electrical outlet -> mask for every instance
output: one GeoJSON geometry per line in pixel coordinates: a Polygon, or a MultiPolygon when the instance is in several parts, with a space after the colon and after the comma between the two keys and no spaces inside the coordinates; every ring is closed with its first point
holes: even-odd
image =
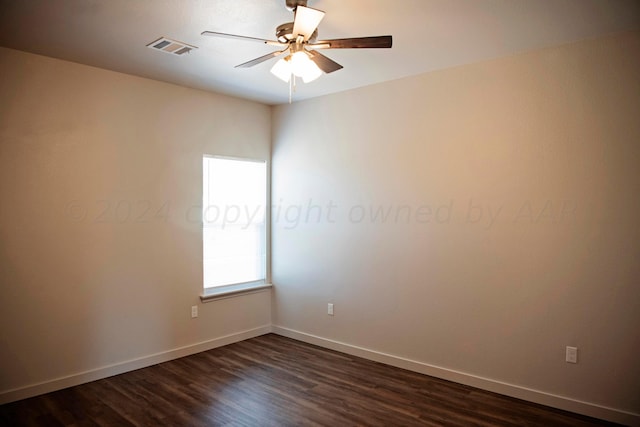
{"type": "Polygon", "coordinates": [[[334,304],[332,303],[328,303],[327,314],[333,316],[334,314],[334,304]]]}
{"type": "Polygon", "coordinates": [[[198,306],[192,306],[191,309],[191,318],[197,318],[198,316],[198,306]]]}
{"type": "Polygon", "coordinates": [[[578,349],[577,347],[566,346],[566,362],[569,363],[577,363],[578,349]]]}

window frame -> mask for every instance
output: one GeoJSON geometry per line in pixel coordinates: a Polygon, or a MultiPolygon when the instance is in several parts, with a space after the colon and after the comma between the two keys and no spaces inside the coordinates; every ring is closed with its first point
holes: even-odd
{"type": "Polygon", "coordinates": [[[269,160],[257,158],[203,154],[202,156],[203,166],[205,158],[247,162],[262,163],[265,167],[265,181],[264,238],[264,279],[240,283],[221,285],[205,288],[204,275],[204,232],[205,228],[204,213],[204,165],[201,170],[201,182],[203,186],[201,189],[201,193],[203,200],[201,212],[201,231],[200,236],[202,240],[201,286],[202,290],[200,296],[201,302],[206,302],[264,291],[270,289],[272,286],[270,278],[271,274],[271,202],[270,181],[271,177],[269,160]]]}

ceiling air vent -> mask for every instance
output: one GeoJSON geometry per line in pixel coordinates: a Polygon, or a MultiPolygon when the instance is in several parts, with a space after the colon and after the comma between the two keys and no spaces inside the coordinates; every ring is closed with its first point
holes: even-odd
{"type": "Polygon", "coordinates": [[[189,52],[194,49],[198,48],[195,46],[189,45],[185,43],[173,40],[163,37],[158,39],[147,45],[147,47],[151,48],[167,53],[175,55],[182,55],[189,52]]]}

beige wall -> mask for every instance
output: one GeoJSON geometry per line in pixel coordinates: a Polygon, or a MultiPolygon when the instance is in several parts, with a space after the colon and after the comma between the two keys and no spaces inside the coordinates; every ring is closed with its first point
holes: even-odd
{"type": "Polygon", "coordinates": [[[201,228],[198,207],[202,201],[201,161],[203,153],[269,159],[270,149],[270,107],[244,101],[2,48],[0,52],[0,254],[0,393],[207,341],[270,324],[270,294],[266,292],[199,305],[202,282],[201,228]],[[190,319],[190,306],[200,305],[200,318],[190,319]]]}
{"type": "Polygon", "coordinates": [[[587,403],[640,413],[640,259],[640,35],[634,32],[442,71],[274,108],[272,198],[275,206],[273,230],[274,325],[322,338],[587,403]],[[566,345],[579,347],[579,364],[564,362],[566,345]],[[370,209],[392,210],[386,221],[372,219],[370,209]],[[335,317],[327,316],[327,302],[335,303],[335,317]]]}

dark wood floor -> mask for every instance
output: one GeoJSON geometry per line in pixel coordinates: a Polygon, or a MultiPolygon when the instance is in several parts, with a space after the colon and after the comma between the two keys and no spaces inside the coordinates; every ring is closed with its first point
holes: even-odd
{"type": "Polygon", "coordinates": [[[533,404],[373,362],[270,334],[165,363],[29,399],[0,406],[0,424],[14,426],[93,426],[97,425],[122,426],[352,426],[581,426],[612,425],[605,422],[533,404]]]}

